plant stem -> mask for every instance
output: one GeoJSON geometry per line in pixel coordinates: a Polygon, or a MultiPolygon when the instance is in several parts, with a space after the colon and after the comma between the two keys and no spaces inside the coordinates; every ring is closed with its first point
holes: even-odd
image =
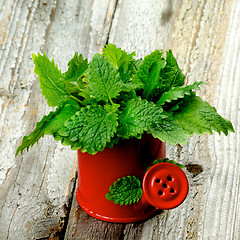
{"type": "Polygon", "coordinates": [[[109,96],[110,103],[113,105],[114,104],[111,98],[109,96]]]}
{"type": "Polygon", "coordinates": [[[76,82],[80,91],[82,90],[80,85],[79,80],[77,81],[76,82]]]}
{"type": "Polygon", "coordinates": [[[82,104],[82,101],[81,101],[77,98],[72,95],[70,95],[71,98],[82,104]]]}

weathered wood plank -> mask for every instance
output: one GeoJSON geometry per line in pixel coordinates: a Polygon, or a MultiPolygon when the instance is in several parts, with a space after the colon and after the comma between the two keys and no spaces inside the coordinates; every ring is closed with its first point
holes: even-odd
{"type": "Polygon", "coordinates": [[[182,205],[175,209],[163,212],[147,221],[141,223],[116,225],[104,223],[104,228],[99,227],[100,222],[91,218],[85,222],[96,222],[89,225],[83,224],[85,213],[74,213],[80,211],[75,200],[67,230],[66,239],[111,239],[111,234],[106,237],[105,231],[113,231],[116,235],[115,239],[222,239],[239,239],[239,205],[238,201],[239,195],[239,146],[239,125],[238,120],[239,110],[239,73],[237,69],[239,46],[239,5],[239,1],[178,1],[174,3],[170,1],[122,1],[118,2],[109,37],[109,41],[114,43],[130,52],[135,50],[139,58],[157,48],[164,49],[172,48],[181,66],[186,74],[189,83],[198,80],[204,80],[209,84],[200,91],[201,96],[217,107],[219,113],[232,121],[237,132],[226,137],[215,134],[212,136],[192,137],[187,146],[168,146],[167,155],[175,160],[187,165],[187,173],[190,184],[190,191],[187,199],[182,205]],[[119,237],[119,229],[123,231],[119,237]]]}
{"type": "Polygon", "coordinates": [[[54,58],[59,67],[66,71],[68,60],[73,56],[75,51],[79,51],[87,57],[91,57],[93,52],[100,50],[103,42],[107,39],[111,15],[114,8],[114,1],[91,1],[85,0],[59,1],[31,0],[27,1],[19,0],[0,1],[0,42],[1,46],[0,53],[0,77],[1,81],[0,92],[1,99],[0,104],[1,113],[0,118],[0,131],[1,135],[0,158],[0,239],[44,239],[62,237],[68,212],[71,195],[75,182],[76,166],[75,157],[76,153],[56,142],[50,137],[46,137],[33,147],[29,153],[25,152],[22,156],[14,157],[16,149],[24,135],[29,134],[39,120],[52,109],[47,106],[41,94],[36,76],[33,71],[34,66],[31,57],[31,53],[46,52],[50,58],[54,58]]]}
{"type": "Polygon", "coordinates": [[[65,1],[6,0],[0,2],[0,80],[0,132],[1,136],[0,151],[0,239],[36,239],[61,238],[65,235],[65,239],[201,239],[240,239],[239,188],[239,89],[239,59],[240,3],[236,0],[223,1],[219,0],[192,1],[150,0],[89,1],[85,0],[65,1]],[[211,136],[193,137],[187,146],[168,146],[167,155],[175,160],[188,165],[188,175],[191,188],[187,199],[181,206],[173,210],[163,212],[145,222],[130,224],[119,224],[105,223],[94,219],[85,214],[78,206],[74,197],[66,233],[64,233],[75,183],[76,161],[74,152],[47,137],[39,142],[30,152],[14,158],[14,154],[22,136],[29,133],[41,117],[50,111],[41,95],[33,70],[31,53],[46,52],[65,71],[68,61],[76,50],[91,58],[95,52],[101,51],[106,41],[112,42],[130,52],[135,51],[140,58],[156,48],[165,49],[172,48],[190,83],[196,80],[204,80],[209,84],[200,91],[200,95],[216,106],[220,114],[232,121],[237,132],[226,137],[215,134],[211,136]]]}
{"type": "Polygon", "coordinates": [[[108,223],[95,219],[83,211],[79,206],[76,199],[76,195],[74,195],[73,202],[70,215],[72,216],[69,218],[68,227],[64,239],[116,239],[120,239],[121,236],[124,228],[124,224],[120,224],[108,223]]]}

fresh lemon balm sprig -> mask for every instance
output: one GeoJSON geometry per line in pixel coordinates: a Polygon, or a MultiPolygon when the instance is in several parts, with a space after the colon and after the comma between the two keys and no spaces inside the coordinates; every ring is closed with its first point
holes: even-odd
{"type": "Polygon", "coordinates": [[[141,138],[144,133],[150,134],[155,138],[174,144],[186,144],[189,137],[195,133],[201,135],[205,133],[212,134],[212,131],[223,132],[226,136],[229,132],[234,132],[231,122],[221,117],[214,108],[195,94],[195,92],[203,82],[196,82],[190,85],[184,86],[185,77],[178,65],[171,50],[167,51],[164,58],[162,50],[156,50],[142,59],[135,59],[135,52],[130,54],[112,44],[108,44],[104,49],[102,54],[96,53],[90,63],[81,54],[75,53],[74,57],[69,61],[67,72],[63,73],[58,69],[57,65],[44,54],[33,55],[33,61],[35,65],[35,72],[38,76],[42,93],[45,97],[49,106],[56,107],[56,110],[43,117],[31,134],[23,138],[21,145],[17,148],[16,155],[24,149],[34,145],[43,135],[52,135],[56,140],[60,140],[63,145],[70,145],[73,150],[81,149],[81,151],[93,154],[103,150],[106,146],[111,147],[121,139],[141,138]]]}

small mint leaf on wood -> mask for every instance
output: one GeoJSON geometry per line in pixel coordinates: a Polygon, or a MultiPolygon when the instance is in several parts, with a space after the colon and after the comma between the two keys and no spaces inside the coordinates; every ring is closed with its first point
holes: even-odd
{"type": "Polygon", "coordinates": [[[110,186],[109,191],[106,195],[106,198],[111,201],[114,201],[115,204],[125,205],[132,204],[139,201],[141,199],[143,192],[141,185],[141,181],[137,177],[133,176],[129,176],[121,178],[114,182],[114,184],[110,186]]]}

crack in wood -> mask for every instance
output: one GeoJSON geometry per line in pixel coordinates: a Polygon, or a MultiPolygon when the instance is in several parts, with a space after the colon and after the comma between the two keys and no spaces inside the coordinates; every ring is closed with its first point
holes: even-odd
{"type": "Polygon", "coordinates": [[[44,182],[46,175],[46,170],[47,160],[49,152],[49,151],[48,149],[46,156],[43,169],[42,172],[43,176],[42,177],[41,183],[39,187],[39,191],[38,193],[40,196],[40,191],[42,190],[42,186],[44,182]]]}
{"type": "Polygon", "coordinates": [[[45,236],[38,238],[35,239],[38,240],[46,240],[44,239],[53,240],[61,240],[65,239],[66,230],[68,225],[70,214],[71,209],[72,207],[73,199],[76,188],[77,177],[77,173],[76,171],[74,178],[71,179],[72,185],[73,183],[72,189],[69,195],[68,201],[63,205],[63,209],[64,215],[60,217],[59,222],[57,225],[53,225],[53,226],[49,228],[48,233],[49,234],[46,238],[45,236]]]}
{"type": "MultiPolygon", "coordinates": [[[[112,14],[109,28],[106,39],[105,45],[107,45],[109,42],[110,35],[112,27],[112,26],[114,19],[117,7],[118,7],[118,4],[119,0],[116,0],[114,7],[113,13],[112,14]]],[[[106,18],[105,21],[106,23],[106,18]]],[[[106,16],[107,18],[107,15],[106,16]]]]}
{"type": "Polygon", "coordinates": [[[11,218],[10,221],[7,232],[7,239],[9,239],[9,234],[13,219],[17,210],[18,206],[17,204],[16,208],[15,208],[11,218]]]}
{"type": "Polygon", "coordinates": [[[73,200],[76,189],[77,184],[78,174],[76,170],[75,175],[71,180],[73,184],[72,190],[69,196],[68,203],[69,204],[64,204],[63,208],[64,208],[65,215],[62,218],[62,229],[59,233],[59,239],[64,239],[65,237],[66,232],[70,216],[71,209],[73,204],[73,200]]]}
{"type": "MultiPolygon", "coordinates": [[[[45,30],[44,38],[45,42],[42,48],[42,51],[45,52],[46,52],[48,43],[48,39],[50,34],[50,30],[52,25],[53,20],[54,21],[56,9],[57,9],[58,1],[59,0],[56,0],[54,3],[54,7],[53,5],[49,16],[49,23],[45,30]]],[[[45,7],[47,5],[46,3],[45,7]]]]}

